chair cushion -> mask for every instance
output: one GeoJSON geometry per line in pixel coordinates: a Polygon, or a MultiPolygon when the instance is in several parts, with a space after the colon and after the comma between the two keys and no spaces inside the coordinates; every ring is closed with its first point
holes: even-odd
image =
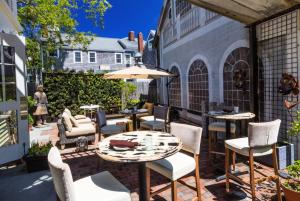
{"type": "Polygon", "coordinates": [[[106,125],[108,126],[103,126],[101,129],[101,133],[105,135],[109,135],[121,133],[125,131],[126,130],[126,126],[114,125],[106,125]]]}
{"type": "MultiPolygon", "coordinates": [[[[226,123],[224,122],[214,122],[210,123],[208,127],[209,131],[222,132],[227,132],[225,131],[226,129],[226,123]]],[[[231,126],[231,133],[235,133],[236,127],[236,125],[232,123],[230,124],[231,126]]]]}
{"type": "Polygon", "coordinates": [[[63,112],[62,116],[64,125],[67,131],[71,132],[72,130],[72,126],[73,128],[72,123],[69,116],[66,112],[63,112]]]}
{"type": "Polygon", "coordinates": [[[75,115],[74,117],[76,120],[88,118],[84,115],[75,115]]]}
{"type": "Polygon", "coordinates": [[[116,118],[118,119],[113,119],[107,120],[107,125],[116,125],[116,123],[123,122],[127,123],[130,122],[131,122],[131,120],[127,118],[116,118]]]}
{"type": "MultiPolygon", "coordinates": [[[[226,140],[225,143],[225,147],[237,153],[245,156],[249,156],[249,142],[248,137],[243,137],[245,138],[241,138],[226,140]]],[[[267,147],[258,147],[254,148],[253,155],[256,156],[260,156],[267,155],[272,153],[272,148],[269,146],[265,146],[267,147]]]]}
{"type": "Polygon", "coordinates": [[[112,175],[107,171],[105,171],[100,173],[80,179],[74,182],[74,186],[76,197],[76,201],[100,201],[98,200],[105,201],[130,201],[131,199],[130,195],[130,191],[123,185],[112,175]]]}
{"type": "Polygon", "coordinates": [[[96,133],[96,129],[94,125],[92,124],[79,124],[79,126],[77,127],[73,127],[71,132],[67,131],[66,132],[66,136],[69,137],[80,136],[85,135],[89,135],[95,133],[96,133]]]}
{"type": "Polygon", "coordinates": [[[80,124],[92,123],[92,120],[88,117],[83,118],[77,119],[75,118],[79,125],[80,124]]]}
{"type": "Polygon", "coordinates": [[[149,129],[152,130],[160,130],[165,128],[165,123],[160,121],[144,121],[140,123],[140,127],[143,128],[149,129]]]}
{"type": "Polygon", "coordinates": [[[74,127],[79,127],[79,124],[76,119],[72,116],[70,116],[70,118],[71,122],[74,127]]]}
{"type": "Polygon", "coordinates": [[[174,181],[188,174],[194,170],[196,165],[194,158],[183,153],[179,152],[177,152],[177,153],[167,158],[155,161],[146,163],[146,167],[147,167],[170,179],[170,180],[174,181]]]}
{"type": "Polygon", "coordinates": [[[65,108],[64,112],[66,112],[70,118],[72,115],[71,111],[67,108],[65,108]]]}
{"type": "Polygon", "coordinates": [[[153,113],[154,104],[153,103],[145,102],[145,103],[142,108],[143,109],[147,109],[148,111],[148,115],[152,115],[153,113]]]}
{"type": "MultiPolygon", "coordinates": [[[[140,121],[154,121],[154,116],[152,115],[153,116],[148,116],[140,117],[140,121]]],[[[164,120],[162,119],[157,118],[156,121],[159,121],[164,122],[164,120]]]]}

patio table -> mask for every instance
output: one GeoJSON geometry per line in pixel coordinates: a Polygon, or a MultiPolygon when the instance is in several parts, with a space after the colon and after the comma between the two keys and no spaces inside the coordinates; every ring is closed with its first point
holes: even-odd
{"type": "MultiPolygon", "coordinates": [[[[230,139],[230,126],[231,122],[236,121],[240,121],[253,119],[255,116],[255,114],[250,112],[245,112],[237,113],[231,112],[233,113],[226,113],[222,111],[210,111],[204,116],[218,120],[222,120],[225,121],[226,129],[225,128],[226,133],[226,137],[225,140],[228,139],[230,139]]],[[[221,180],[225,179],[225,175],[223,175],[216,178],[217,181],[221,181],[221,180]]],[[[236,171],[232,174],[237,174],[240,172],[236,171]]],[[[223,154],[220,152],[215,152],[215,153],[219,154],[223,154]]]]}
{"type": "Polygon", "coordinates": [[[132,132],[122,133],[108,137],[98,144],[99,151],[96,151],[98,155],[105,160],[114,162],[123,163],[138,163],[139,167],[138,169],[139,175],[139,187],[140,191],[139,196],[139,200],[142,201],[147,200],[146,177],[146,168],[145,164],[149,161],[153,161],[165,158],[174,154],[178,152],[182,147],[182,143],[180,139],[168,133],[155,131],[134,131],[132,132]],[[110,147],[110,140],[126,140],[139,143],[133,148],[126,148],[110,147]]]}
{"type": "Polygon", "coordinates": [[[130,115],[132,116],[133,126],[133,131],[136,131],[137,129],[137,120],[136,115],[139,114],[144,113],[149,111],[146,109],[129,110],[127,110],[129,109],[125,110],[124,110],[120,112],[121,114],[130,115]]]}
{"type": "Polygon", "coordinates": [[[86,115],[86,111],[90,111],[90,116],[92,120],[92,114],[94,110],[97,111],[95,110],[99,110],[100,106],[99,105],[95,105],[91,104],[92,105],[87,105],[79,106],[81,107],[79,108],[84,110],[85,117],[86,115]]]}

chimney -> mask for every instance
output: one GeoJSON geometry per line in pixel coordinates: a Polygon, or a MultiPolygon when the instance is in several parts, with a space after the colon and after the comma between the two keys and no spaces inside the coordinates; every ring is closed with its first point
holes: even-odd
{"type": "Polygon", "coordinates": [[[128,40],[130,41],[134,41],[135,40],[135,36],[134,31],[130,31],[128,34],[128,40]]]}
{"type": "Polygon", "coordinates": [[[144,47],[143,34],[140,32],[138,35],[138,52],[143,53],[144,47]]]}

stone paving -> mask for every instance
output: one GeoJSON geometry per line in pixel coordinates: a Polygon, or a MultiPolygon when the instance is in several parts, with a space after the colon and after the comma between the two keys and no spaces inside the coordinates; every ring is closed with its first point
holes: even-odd
{"type": "MultiPolygon", "coordinates": [[[[89,175],[95,174],[101,171],[109,171],[122,183],[131,191],[132,199],[134,201],[138,201],[138,169],[137,164],[123,164],[104,161],[99,162],[99,158],[93,150],[84,152],[64,154],[63,157],[64,161],[69,164],[75,181],[76,180],[89,175]]],[[[216,182],[215,177],[222,174],[222,171],[218,169],[223,169],[224,165],[224,157],[218,157],[212,162],[208,162],[207,143],[207,139],[203,138],[201,148],[200,166],[201,188],[202,200],[208,201],[219,200],[217,201],[247,200],[251,200],[250,192],[248,187],[239,185],[238,183],[231,181],[231,193],[225,193],[225,181],[216,182]],[[217,169],[215,164],[214,163],[221,162],[217,169]]],[[[271,182],[265,182],[257,186],[257,194],[258,200],[277,200],[275,195],[276,193],[275,183],[271,182]]],[[[196,196],[196,192],[178,183],[178,200],[183,201],[187,201],[191,200],[196,196]]],[[[151,172],[151,189],[156,190],[168,184],[168,180],[157,173],[151,172]]],[[[162,201],[171,200],[171,191],[169,189],[152,198],[155,200],[162,201]]],[[[270,175],[273,173],[272,169],[257,163],[255,167],[265,174],[270,175]]],[[[58,140],[57,133],[57,128],[52,126],[51,130],[46,133],[50,135],[50,139],[54,142],[58,140]]],[[[247,172],[248,168],[246,162],[239,162],[236,167],[242,172],[247,172]]],[[[183,179],[187,184],[195,185],[195,178],[191,175],[189,175],[183,179]]],[[[249,174],[242,174],[242,179],[249,182],[249,174]]],[[[256,173],[255,178],[258,178],[260,175],[256,173]]]]}

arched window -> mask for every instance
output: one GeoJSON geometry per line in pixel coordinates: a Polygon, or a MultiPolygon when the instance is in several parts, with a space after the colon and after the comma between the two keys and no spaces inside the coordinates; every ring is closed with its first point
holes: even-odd
{"type": "Polygon", "coordinates": [[[231,52],[232,53],[228,56],[224,65],[223,79],[224,93],[224,101],[225,105],[231,106],[235,105],[239,106],[241,111],[250,111],[250,76],[249,59],[249,48],[241,47],[243,48],[238,48],[231,52]]]}
{"type": "Polygon", "coordinates": [[[208,72],[207,68],[205,64],[202,60],[197,60],[192,63],[192,64],[188,73],[188,77],[189,97],[189,109],[197,111],[201,111],[201,102],[203,101],[208,102],[209,100],[209,89],[208,76],[208,72]]]}
{"type": "Polygon", "coordinates": [[[169,100],[170,106],[181,107],[181,84],[180,73],[177,67],[175,66],[174,65],[171,69],[171,73],[176,74],[179,76],[175,78],[171,78],[169,79],[174,79],[170,82],[169,89],[169,100]]]}

